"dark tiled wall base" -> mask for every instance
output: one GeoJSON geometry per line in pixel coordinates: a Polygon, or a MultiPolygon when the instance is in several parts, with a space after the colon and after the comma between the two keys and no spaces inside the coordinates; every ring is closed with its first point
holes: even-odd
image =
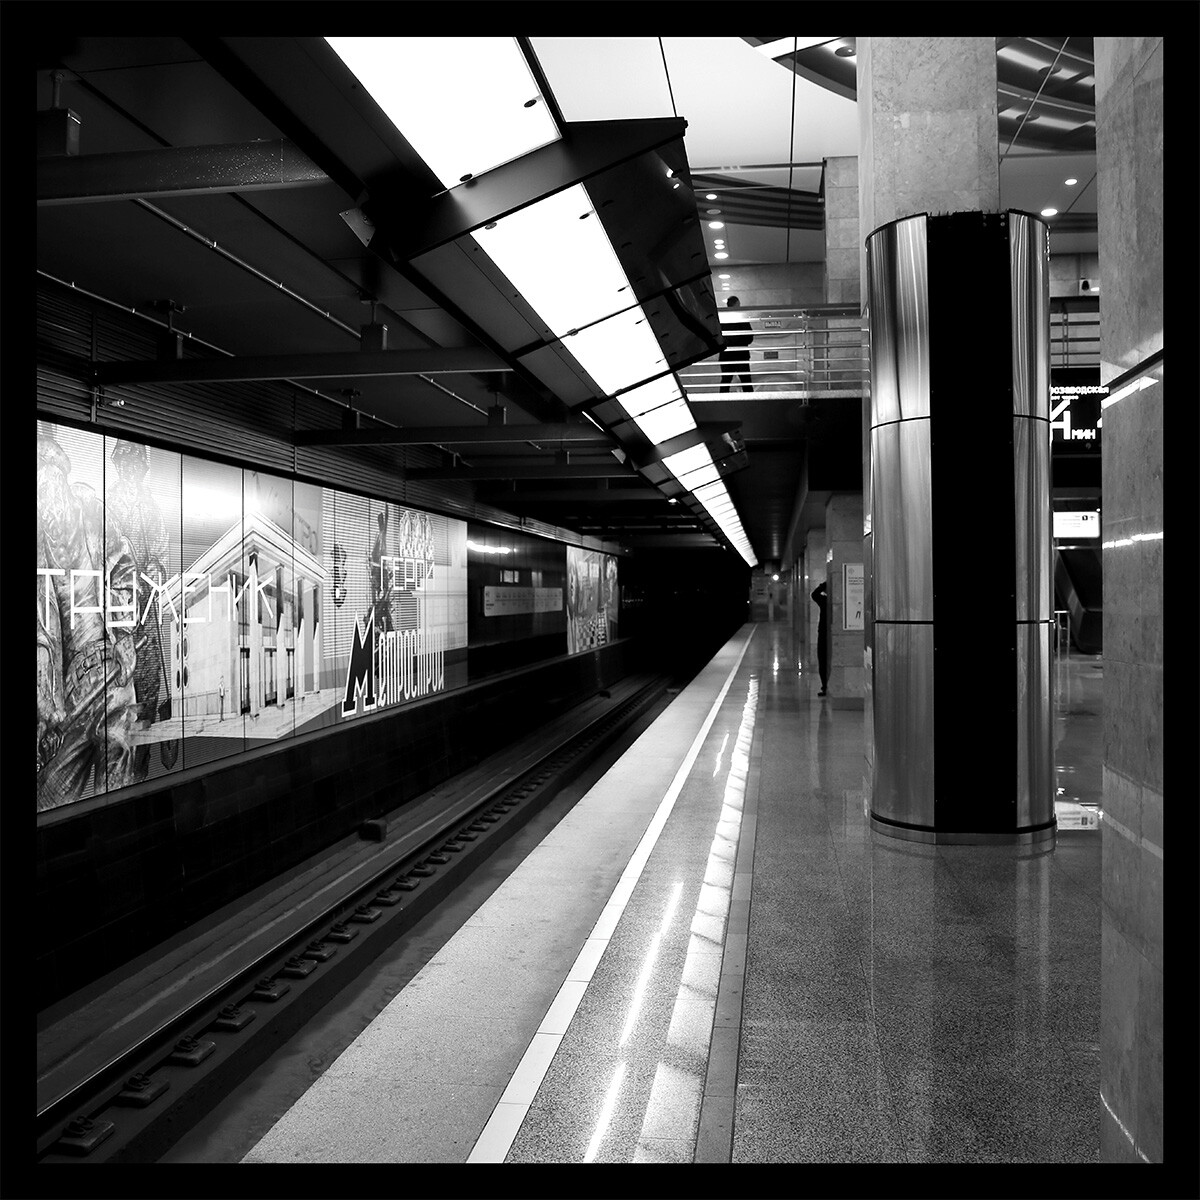
{"type": "Polygon", "coordinates": [[[621,643],[482,682],[241,761],[37,829],[36,910],[47,933],[36,959],[40,1009],[97,979],[354,832],[361,821],[381,815],[417,797],[634,670],[632,643],[621,643]]]}

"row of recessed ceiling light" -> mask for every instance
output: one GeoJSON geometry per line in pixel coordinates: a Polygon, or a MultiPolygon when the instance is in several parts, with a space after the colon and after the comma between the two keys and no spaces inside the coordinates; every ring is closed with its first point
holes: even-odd
{"type": "MultiPolygon", "coordinates": [[[[728,258],[728,253],[724,236],[721,232],[725,227],[724,222],[715,219],[707,222],[708,229],[714,231],[713,243],[714,247],[714,258],[721,260],[728,258]]],[[[717,217],[721,214],[720,208],[710,208],[706,210],[706,216],[717,217]]],[[[718,194],[709,192],[705,196],[706,201],[714,201],[718,199],[718,194]]]]}
{"type": "MultiPolygon", "coordinates": [[[[1041,210],[1040,216],[1048,218],[1058,215],[1059,209],[1051,206],[1047,206],[1041,210]]],[[[1080,180],[1074,177],[1070,177],[1063,181],[1065,186],[1072,187],[1076,186],[1080,180]]]]}
{"type": "MultiPolygon", "coordinates": [[[[472,231],[473,238],[605,394],[613,397],[655,447],[698,428],[674,372],[669,368],[584,185],[578,183],[472,231]]],[[[447,189],[562,138],[515,38],[418,38],[329,38],[325,39],[447,189]]],[[[661,460],[668,471],[691,493],[751,567],[757,560],[707,447],[701,444],[661,460]]]]}

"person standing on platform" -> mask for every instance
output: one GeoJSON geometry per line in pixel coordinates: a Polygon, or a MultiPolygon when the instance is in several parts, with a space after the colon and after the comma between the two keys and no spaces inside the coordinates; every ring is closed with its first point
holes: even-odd
{"type": "Polygon", "coordinates": [[[812,600],[817,604],[819,612],[817,635],[817,645],[818,667],[821,685],[818,695],[826,697],[829,671],[829,630],[827,617],[828,599],[826,582],[822,581],[812,593],[812,600]]]}
{"type": "Polygon", "coordinates": [[[224,715],[225,689],[224,681],[222,676],[219,683],[219,697],[220,715],[219,720],[223,723],[224,715]]]}
{"type": "MultiPolygon", "coordinates": [[[[749,346],[753,340],[752,326],[747,320],[734,320],[720,325],[726,348],[718,355],[721,368],[720,393],[727,393],[735,377],[743,382],[745,391],[752,392],[750,369],[750,355],[749,346]]],[[[727,309],[736,310],[740,307],[739,297],[731,296],[727,301],[727,309]]]]}

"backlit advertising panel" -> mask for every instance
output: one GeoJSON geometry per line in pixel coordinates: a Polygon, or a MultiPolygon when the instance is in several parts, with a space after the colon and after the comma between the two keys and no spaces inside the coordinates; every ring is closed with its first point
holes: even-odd
{"type": "Polygon", "coordinates": [[[42,812],[418,698],[467,682],[466,523],[374,499],[60,425],[39,421],[37,439],[37,809],[42,812]]]}
{"type": "Polygon", "coordinates": [[[567,619],[568,653],[579,653],[613,641],[617,637],[619,600],[617,577],[617,560],[615,556],[568,545],[567,550],[567,619]]]}

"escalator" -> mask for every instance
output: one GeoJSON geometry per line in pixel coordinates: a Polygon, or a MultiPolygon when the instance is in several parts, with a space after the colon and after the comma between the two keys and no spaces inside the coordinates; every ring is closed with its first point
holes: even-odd
{"type": "Polygon", "coordinates": [[[1054,579],[1055,585],[1055,608],[1069,612],[1071,645],[1082,654],[1102,654],[1102,573],[1100,549],[1084,548],[1056,550],[1054,579]]]}

